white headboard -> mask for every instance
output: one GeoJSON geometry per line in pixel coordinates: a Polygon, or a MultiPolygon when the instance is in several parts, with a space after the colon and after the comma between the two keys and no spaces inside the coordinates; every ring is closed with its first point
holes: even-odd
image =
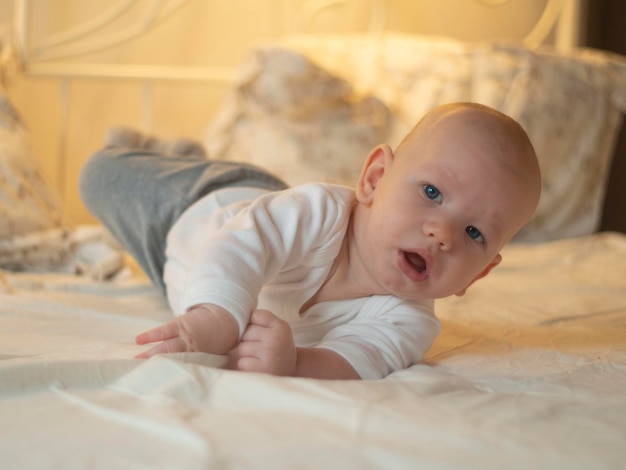
{"type": "MultiPolygon", "coordinates": [[[[34,18],[35,1],[31,0],[14,0],[14,26],[16,51],[23,71],[32,76],[119,78],[123,79],[231,81],[234,71],[232,66],[222,65],[199,66],[150,65],[135,63],[100,63],[89,60],[76,61],[77,57],[88,57],[99,51],[135,41],[159,28],[181,10],[188,9],[195,0],[158,0],[150,2],[143,0],[120,0],[103,8],[94,16],[80,21],[59,32],[47,35],[37,34],[34,18]]],[[[361,25],[364,31],[373,34],[380,34],[393,27],[389,22],[390,11],[400,3],[392,0],[307,0],[294,8],[295,2],[267,2],[268,6],[279,7],[273,15],[290,25],[280,28],[280,34],[309,32],[317,19],[331,10],[339,10],[355,3],[364,18],[361,25]]],[[[533,48],[545,44],[553,45],[557,50],[565,50],[581,45],[583,38],[580,23],[585,4],[580,0],[541,0],[533,6],[539,12],[523,36],[516,39],[533,48]]],[[[514,2],[510,0],[469,0],[465,2],[485,9],[496,21],[500,21],[496,7],[503,9],[514,2]]],[[[411,11],[415,14],[433,15],[438,13],[430,8],[423,12],[418,7],[411,11]]],[[[458,35],[460,31],[438,31],[442,35],[458,35]]],[[[484,30],[484,38],[489,38],[490,30],[484,30]]],[[[235,15],[226,21],[238,21],[235,15]]],[[[531,6],[529,1],[525,0],[525,7],[531,6]]],[[[231,3],[233,10],[238,7],[231,3]]]]}

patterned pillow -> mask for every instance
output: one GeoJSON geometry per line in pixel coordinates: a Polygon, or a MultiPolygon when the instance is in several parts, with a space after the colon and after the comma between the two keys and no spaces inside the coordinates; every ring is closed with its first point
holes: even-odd
{"type": "Polygon", "coordinates": [[[60,198],[45,180],[32,153],[28,132],[18,114],[6,96],[0,90],[0,268],[6,270],[36,272],[58,272],[81,275],[95,279],[106,279],[118,274],[124,266],[123,252],[111,240],[107,232],[100,226],[68,228],[63,221],[60,198]]]}
{"type": "Polygon", "coordinates": [[[348,82],[320,67],[301,54],[279,47],[269,47],[255,50],[244,63],[230,96],[213,123],[206,141],[209,157],[230,160],[247,161],[268,168],[291,185],[312,181],[354,184],[364,158],[374,146],[385,140],[391,121],[391,114],[383,102],[371,95],[357,94],[348,82]]]}
{"type": "Polygon", "coordinates": [[[0,238],[4,238],[52,228],[60,228],[62,224],[62,216],[59,198],[45,180],[32,153],[28,133],[17,112],[4,93],[0,92],[0,238]]]}
{"type": "MultiPolygon", "coordinates": [[[[289,38],[283,46],[312,62],[317,72],[303,80],[288,66],[279,70],[280,82],[301,88],[303,96],[289,95],[292,109],[297,111],[315,77],[325,76],[325,83],[339,83],[354,96],[366,96],[379,107],[360,114],[354,100],[344,122],[337,113],[329,125],[338,132],[327,132],[325,125],[317,132],[311,130],[312,141],[293,137],[302,130],[297,113],[283,114],[272,122],[259,118],[251,125],[251,117],[256,111],[250,105],[272,101],[282,88],[253,87],[253,93],[245,93],[248,83],[238,83],[238,101],[220,116],[222,124],[219,140],[224,154],[247,147],[250,128],[255,138],[248,151],[257,164],[286,169],[288,182],[317,179],[353,184],[370,145],[386,142],[394,147],[426,111],[437,105],[457,101],[473,101],[491,106],[518,120],[527,130],[538,154],[543,178],[543,192],[537,212],[531,221],[516,237],[517,241],[541,241],[590,234],[598,229],[613,149],[626,104],[626,58],[590,50],[579,50],[566,54],[526,49],[520,46],[494,43],[467,43],[448,38],[395,34],[381,35],[302,36],[289,38]],[[299,170],[296,163],[309,149],[328,144],[323,159],[307,163],[308,167],[317,166],[318,171],[307,174],[306,166],[299,170]],[[287,167],[279,166],[286,154],[294,161],[287,167]],[[280,145],[269,133],[278,133],[287,145],[280,145]],[[364,124],[360,133],[348,131],[359,127],[354,124],[364,124]],[[344,152],[345,146],[352,146],[353,152],[344,152]],[[389,116],[376,110],[389,109],[389,116]],[[354,140],[359,140],[360,146],[354,146],[354,140]]],[[[277,69],[259,62],[265,82],[270,82],[277,69]]],[[[319,113],[310,125],[323,123],[326,115],[319,113]]],[[[286,55],[274,49],[271,53],[277,57],[286,55]]]]}

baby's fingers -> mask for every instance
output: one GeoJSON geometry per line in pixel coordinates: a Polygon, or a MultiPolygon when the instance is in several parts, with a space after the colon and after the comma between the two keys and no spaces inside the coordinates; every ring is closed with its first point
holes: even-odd
{"type": "Polygon", "coordinates": [[[238,359],[237,364],[237,369],[241,371],[248,372],[268,372],[263,361],[256,357],[246,356],[238,359]]]}
{"type": "Polygon", "coordinates": [[[260,326],[265,327],[273,327],[276,323],[282,321],[278,317],[268,310],[257,309],[252,312],[250,320],[251,324],[260,326]]]}
{"type": "Polygon", "coordinates": [[[166,341],[175,338],[179,336],[179,327],[175,320],[171,321],[142,333],[138,334],[135,339],[137,344],[144,344],[162,341],[166,341]]]}
{"type": "Polygon", "coordinates": [[[175,338],[164,341],[154,346],[148,350],[134,356],[135,358],[142,359],[146,359],[158,354],[174,353],[178,352],[182,352],[186,351],[186,345],[182,339],[176,336],[175,338]]]}

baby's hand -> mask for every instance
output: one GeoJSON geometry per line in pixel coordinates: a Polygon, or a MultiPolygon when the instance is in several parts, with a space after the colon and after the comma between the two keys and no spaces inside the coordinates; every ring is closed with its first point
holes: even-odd
{"type": "Polygon", "coordinates": [[[241,371],[260,372],[283,376],[293,376],[296,370],[297,352],[290,326],[283,320],[266,310],[255,310],[251,316],[250,322],[243,335],[236,352],[237,360],[236,368],[241,371]]]}
{"type": "Polygon", "coordinates": [[[136,343],[142,345],[156,342],[160,343],[134,357],[138,358],[148,358],[161,353],[190,352],[205,352],[215,354],[227,354],[235,345],[238,338],[239,327],[234,317],[227,311],[215,305],[209,304],[202,304],[192,308],[184,314],[177,317],[167,323],[140,334],[136,338],[136,343]]]}

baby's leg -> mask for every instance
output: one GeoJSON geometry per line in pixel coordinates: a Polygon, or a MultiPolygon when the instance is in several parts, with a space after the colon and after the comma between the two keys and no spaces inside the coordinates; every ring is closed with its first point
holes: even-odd
{"type": "Polygon", "coordinates": [[[131,132],[108,136],[106,146],[88,159],[83,168],[79,180],[80,193],[85,205],[95,217],[99,219],[135,259],[157,287],[165,294],[165,287],[162,279],[167,235],[171,227],[186,208],[212,191],[226,187],[243,186],[278,190],[286,187],[282,182],[263,170],[252,166],[233,162],[211,161],[194,152],[180,153],[181,148],[190,148],[136,135],[131,132]]]}
{"type": "Polygon", "coordinates": [[[142,149],[149,150],[162,155],[207,158],[206,152],[202,144],[194,140],[185,138],[180,138],[172,140],[164,140],[148,134],[126,127],[115,127],[108,130],[104,140],[105,147],[123,147],[135,149],[142,149]]]}
{"type": "MultiPolygon", "coordinates": [[[[137,148],[127,147],[107,146],[91,156],[82,169],[79,180],[79,187],[82,200],[87,208],[113,235],[134,258],[156,286],[164,293],[164,287],[162,279],[165,239],[176,212],[175,204],[182,198],[160,178],[159,174],[167,171],[160,169],[159,163],[163,158],[138,144],[137,148]]],[[[170,157],[166,160],[174,161],[178,160],[170,157]]]]}

